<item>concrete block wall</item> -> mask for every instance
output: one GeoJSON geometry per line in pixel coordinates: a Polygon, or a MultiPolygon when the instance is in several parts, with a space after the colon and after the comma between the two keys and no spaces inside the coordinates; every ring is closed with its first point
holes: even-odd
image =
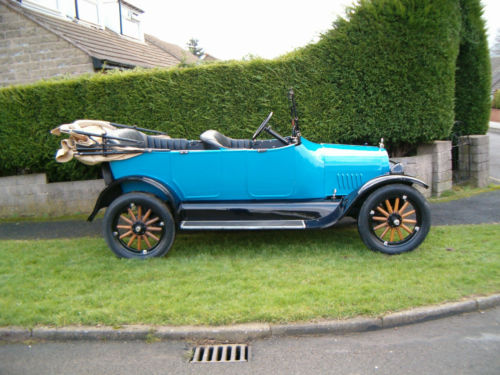
{"type": "Polygon", "coordinates": [[[460,146],[459,151],[459,174],[462,179],[468,178],[473,185],[479,187],[486,187],[489,183],[489,135],[471,135],[460,137],[459,142],[460,146]]]}
{"type": "Polygon", "coordinates": [[[105,185],[103,180],[95,180],[71,182],[53,183],[47,183],[46,174],[33,174],[31,175],[4,177],[0,178],[0,218],[13,217],[55,216],[53,217],[68,215],[81,214],[79,213],[89,214],[92,210],[99,193],[104,189],[105,185]]]}
{"type": "Polygon", "coordinates": [[[431,181],[432,190],[432,194],[439,197],[443,192],[452,188],[452,152],[451,154],[452,146],[451,141],[434,141],[433,144],[420,146],[417,153],[423,153],[432,155],[432,177],[431,181]]]}
{"type": "MultiPolygon", "coordinates": [[[[430,187],[432,186],[432,154],[426,153],[417,153],[417,156],[405,157],[399,157],[391,158],[392,161],[399,163],[401,163],[404,167],[405,174],[415,177],[427,183],[430,187]]],[[[416,186],[417,190],[419,190],[425,197],[430,197],[432,193],[431,187],[430,189],[426,189],[420,186],[416,186]]]]}
{"type": "Polygon", "coordinates": [[[94,72],[93,65],[90,57],[82,51],[71,44],[22,15],[0,4],[0,87],[15,84],[21,84],[33,82],[41,79],[65,75],[75,75],[94,72]]]}
{"type": "Polygon", "coordinates": [[[436,141],[431,144],[419,146],[417,152],[417,156],[407,157],[391,158],[391,160],[402,163],[405,168],[405,174],[418,178],[428,184],[430,188],[428,189],[417,187],[427,198],[432,195],[439,196],[445,191],[451,189],[452,185],[452,168],[451,145],[451,141],[436,141]]]}

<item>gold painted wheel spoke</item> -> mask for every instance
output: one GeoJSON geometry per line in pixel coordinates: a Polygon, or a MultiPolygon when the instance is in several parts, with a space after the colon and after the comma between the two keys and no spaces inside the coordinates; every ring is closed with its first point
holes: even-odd
{"type": "Polygon", "coordinates": [[[417,220],[409,219],[403,219],[402,222],[405,223],[416,224],[417,222],[417,220]]]}
{"type": "Polygon", "coordinates": [[[161,231],[163,229],[160,227],[148,227],[147,230],[149,231],[153,231],[153,232],[157,231],[161,231]]]}
{"type": "Polygon", "coordinates": [[[395,213],[398,213],[399,203],[400,199],[398,196],[395,201],[394,210],[395,213]]]}
{"type": "Polygon", "coordinates": [[[156,222],[161,218],[158,217],[156,217],[146,222],[145,225],[147,226],[156,222]]]}
{"type": "Polygon", "coordinates": [[[130,246],[137,237],[136,233],[135,235],[134,233],[133,235],[127,244],[127,246],[131,247],[130,246]]]}
{"type": "Polygon", "coordinates": [[[383,208],[379,206],[375,208],[386,217],[389,217],[390,216],[388,212],[383,209],[383,208]]]}
{"type": "Polygon", "coordinates": [[[143,238],[146,243],[148,247],[148,250],[152,248],[151,244],[149,240],[146,235],[143,235],[143,238]]]}
{"type": "Polygon", "coordinates": [[[399,211],[399,213],[402,217],[404,211],[405,211],[409,204],[409,201],[406,201],[403,205],[399,211]]]}
{"type": "Polygon", "coordinates": [[[416,211],[414,210],[412,210],[400,216],[403,218],[407,218],[406,217],[411,215],[415,213],[416,211]]]}
{"type": "Polygon", "coordinates": [[[387,227],[383,232],[380,237],[383,241],[383,237],[386,235],[390,228],[388,225],[387,227]]]}
{"type": "Polygon", "coordinates": [[[386,222],[383,223],[378,225],[373,228],[374,231],[384,227],[388,226],[388,223],[386,222]]]}
{"type": "Polygon", "coordinates": [[[375,216],[374,217],[373,215],[372,220],[377,221],[387,221],[387,217],[375,216]]]}
{"type": "Polygon", "coordinates": [[[137,221],[136,216],[135,216],[130,208],[128,208],[128,212],[130,216],[132,219],[132,221],[137,221]]]}
{"type": "Polygon", "coordinates": [[[151,213],[153,211],[150,209],[148,209],[146,213],[142,219],[142,221],[146,221],[151,213]]]}
{"type": "Polygon", "coordinates": [[[133,233],[131,230],[119,236],[119,239],[122,239],[129,236],[133,234],[133,233]]]}
{"type": "Polygon", "coordinates": [[[404,240],[403,239],[403,236],[401,231],[399,227],[395,228],[397,229],[398,236],[400,241],[404,240]]]}
{"type": "Polygon", "coordinates": [[[396,230],[394,229],[396,228],[391,228],[390,236],[390,240],[388,241],[393,242],[394,240],[394,234],[396,230]]]}
{"type": "Polygon", "coordinates": [[[159,238],[150,232],[148,231],[146,231],[145,234],[151,238],[152,238],[157,241],[159,241],[159,238]]]}
{"type": "Polygon", "coordinates": [[[132,229],[132,226],[130,225],[117,225],[116,227],[120,229],[132,229]]]}
{"type": "Polygon", "coordinates": [[[139,250],[140,252],[141,248],[141,240],[142,236],[138,236],[137,241],[137,250],[139,250]]]}
{"type": "Polygon", "coordinates": [[[393,213],[393,209],[391,205],[389,200],[387,199],[386,198],[385,202],[387,209],[389,213],[393,213]]]}
{"type": "Polygon", "coordinates": [[[137,219],[139,221],[141,221],[142,215],[142,206],[138,206],[138,210],[137,219]]]}
{"type": "Polygon", "coordinates": [[[404,230],[410,234],[412,234],[413,231],[404,224],[401,224],[401,226],[404,230]]]}
{"type": "Polygon", "coordinates": [[[131,225],[133,224],[133,221],[132,221],[123,215],[120,215],[120,218],[123,219],[123,220],[131,225]]]}

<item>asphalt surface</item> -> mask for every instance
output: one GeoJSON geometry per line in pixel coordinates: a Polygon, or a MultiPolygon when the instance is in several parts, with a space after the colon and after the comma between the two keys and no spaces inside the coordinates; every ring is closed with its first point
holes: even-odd
{"type": "Polygon", "coordinates": [[[189,362],[193,344],[183,341],[170,341],[151,343],[140,341],[118,341],[26,342],[0,345],[0,375],[19,374],[52,374],[222,374],[423,374],[500,374],[500,307],[481,312],[475,312],[419,324],[377,331],[343,335],[308,337],[277,337],[249,341],[249,361],[240,363],[193,364],[189,362]]]}
{"type": "MultiPolygon", "coordinates": [[[[469,224],[494,223],[500,223],[500,190],[481,194],[468,198],[442,203],[437,203],[431,204],[432,221],[432,225],[446,225],[469,224]]],[[[74,220],[64,221],[31,222],[25,221],[18,222],[0,223],[0,239],[40,239],[63,238],[73,238],[91,236],[102,236],[102,219],[98,219],[93,222],[81,221],[74,220]]],[[[350,217],[342,221],[342,225],[355,225],[355,223],[350,217]]]]}

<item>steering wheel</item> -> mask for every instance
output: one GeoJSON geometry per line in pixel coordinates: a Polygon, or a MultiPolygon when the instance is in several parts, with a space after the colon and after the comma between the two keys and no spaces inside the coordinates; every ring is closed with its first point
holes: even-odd
{"type": "Polygon", "coordinates": [[[252,137],[252,140],[256,141],[255,140],[260,134],[267,124],[271,118],[273,114],[273,112],[270,112],[270,114],[268,116],[261,124],[255,132],[252,137]]]}

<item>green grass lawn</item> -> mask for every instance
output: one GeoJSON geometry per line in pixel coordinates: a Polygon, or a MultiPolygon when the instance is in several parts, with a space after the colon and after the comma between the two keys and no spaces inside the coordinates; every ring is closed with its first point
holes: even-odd
{"type": "Polygon", "coordinates": [[[458,184],[454,184],[450,190],[444,191],[440,197],[432,197],[428,199],[432,203],[438,203],[447,202],[460,199],[471,197],[480,194],[500,190],[500,185],[491,184],[486,187],[481,188],[473,187],[468,184],[464,184],[462,185],[458,184]]]}
{"type": "Polygon", "coordinates": [[[102,324],[115,326],[134,323],[176,325],[226,324],[248,322],[285,322],[350,317],[359,315],[372,316],[412,307],[456,300],[466,296],[500,292],[500,225],[432,227],[428,239],[416,251],[398,256],[388,256],[367,250],[362,243],[355,228],[338,228],[324,231],[262,232],[235,232],[180,234],[167,257],[143,261],[116,259],[101,238],[87,238],[74,240],[0,241],[0,326],[68,325],[73,324],[93,325],[102,324]]]}

